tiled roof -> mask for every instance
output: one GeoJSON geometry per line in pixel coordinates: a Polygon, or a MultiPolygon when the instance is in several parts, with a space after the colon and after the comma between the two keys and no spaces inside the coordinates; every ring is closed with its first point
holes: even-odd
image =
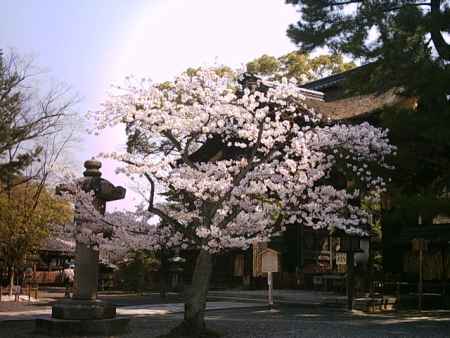
{"type": "Polygon", "coordinates": [[[393,88],[382,93],[373,93],[369,94],[348,96],[340,95],[336,96],[336,92],[345,93],[344,81],[351,75],[366,69],[373,64],[366,64],[366,65],[344,72],[330,76],[302,85],[302,88],[315,91],[323,91],[325,95],[322,93],[322,100],[318,100],[311,97],[306,96],[306,102],[309,107],[320,113],[326,118],[333,120],[346,120],[364,116],[385,106],[399,105],[403,105],[407,106],[414,105],[414,100],[396,94],[396,89],[393,88]],[[327,98],[327,90],[334,92],[333,98],[327,98]]]}
{"type": "Polygon", "coordinates": [[[43,251],[48,251],[67,252],[74,252],[75,250],[75,241],[71,241],[55,238],[53,239],[49,239],[44,243],[43,244],[40,249],[43,251]]]}
{"type": "Polygon", "coordinates": [[[394,90],[390,90],[381,94],[359,95],[330,101],[306,100],[307,105],[323,115],[323,116],[332,120],[344,120],[353,118],[363,116],[383,107],[401,103],[405,99],[394,94],[394,90]]]}
{"type": "Polygon", "coordinates": [[[347,71],[336,74],[317,80],[307,83],[301,86],[303,88],[317,91],[321,91],[328,88],[332,87],[338,83],[343,82],[351,75],[366,69],[373,64],[365,64],[365,65],[354,68],[347,71]]]}

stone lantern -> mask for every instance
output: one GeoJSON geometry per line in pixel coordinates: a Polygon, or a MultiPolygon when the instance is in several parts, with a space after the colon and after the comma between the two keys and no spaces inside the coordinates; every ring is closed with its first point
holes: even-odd
{"type": "Polygon", "coordinates": [[[360,243],[361,239],[359,236],[345,235],[340,239],[340,247],[339,252],[343,252],[346,253],[347,277],[346,283],[347,295],[347,308],[351,311],[353,307],[354,279],[354,257],[355,253],[363,252],[360,243]]]}
{"type": "MultiPolygon", "coordinates": [[[[123,318],[116,318],[116,308],[112,304],[97,299],[98,270],[99,252],[86,244],[77,241],[75,252],[75,267],[74,290],[72,299],[67,299],[56,302],[52,307],[52,318],[48,320],[38,319],[36,325],[37,332],[59,337],[66,335],[108,335],[124,333],[128,330],[129,319],[123,318]]],[[[79,183],[85,192],[93,191],[95,195],[94,204],[96,208],[102,215],[105,211],[106,202],[123,199],[127,191],[122,187],[116,186],[101,177],[101,162],[94,160],[84,162],[85,169],[84,176],[79,183]]],[[[82,219],[79,215],[75,215],[76,226],[82,228],[89,220],[82,219]]],[[[66,190],[65,186],[61,185],[57,188],[61,191],[66,190]]],[[[101,231],[106,234],[109,230],[105,228],[101,231]]]]}
{"type": "Polygon", "coordinates": [[[183,258],[178,255],[176,255],[168,260],[170,264],[169,271],[171,274],[171,288],[176,291],[181,291],[183,288],[183,279],[182,275],[184,270],[183,266],[186,261],[187,260],[183,258]]]}

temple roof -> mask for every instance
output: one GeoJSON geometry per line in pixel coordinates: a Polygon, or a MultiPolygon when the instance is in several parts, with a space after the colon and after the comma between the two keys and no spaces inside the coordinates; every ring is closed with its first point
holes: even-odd
{"type": "Polygon", "coordinates": [[[326,118],[333,120],[343,120],[352,119],[358,117],[363,117],[386,106],[399,105],[409,105],[415,103],[409,98],[403,97],[397,94],[397,89],[393,88],[383,92],[378,92],[362,95],[349,95],[345,83],[351,76],[368,70],[372,64],[368,64],[337,74],[332,75],[315,81],[304,84],[301,88],[314,91],[321,91],[323,94],[323,100],[318,100],[307,96],[306,102],[309,107],[320,113],[326,118]]]}
{"type": "Polygon", "coordinates": [[[329,118],[332,120],[342,120],[351,119],[357,117],[362,117],[374,111],[382,108],[385,106],[391,106],[397,104],[401,104],[405,99],[395,94],[393,89],[381,94],[357,95],[349,97],[327,101],[323,101],[307,99],[306,103],[309,107],[322,114],[325,118],[329,118]]]}
{"type": "Polygon", "coordinates": [[[57,238],[53,238],[51,239],[47,239],[41,246],[40,250],[43,251],[66,252],[74,252],[75,250],[75,241],[64,240],[62,239],[57,238]]]}
{"type": "Polygon", "coordinates": [[[337,85],[341,85],[346,80],[353,74],[360,72],[367,69],[372,64],[368,64],[361,66],[336,74],[331,75],[302,85],[302,88],[318,91],[323,91],[328,89],[337,85]]]}

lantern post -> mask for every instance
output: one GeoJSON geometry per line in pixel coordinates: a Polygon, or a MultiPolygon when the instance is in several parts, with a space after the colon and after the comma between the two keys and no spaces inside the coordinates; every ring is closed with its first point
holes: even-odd
{"type": "Polygon", "coordinates": [[[341,237],[340,252],[346,253],[347,277],[346,282],[347,304],[347,310],[353,310],[354,286],[354,254],[362,251],[360,245],[360,236],[349,235],[341,237]]]}

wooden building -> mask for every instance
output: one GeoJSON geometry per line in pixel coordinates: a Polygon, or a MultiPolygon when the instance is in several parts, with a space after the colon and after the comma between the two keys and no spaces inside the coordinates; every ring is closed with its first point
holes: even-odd
{"type": "MultiPolygon", "coordinates": [[[[339,252],[340,238],[338,234],[329,234],[327,230],[318,231],[302,225],[292,225],[279,237],[275,238],[269,243],[258,243],[246,251],[237,251],[216,257],[211,286],[217,288],[238,286],[254,288],[263,288],[266,284],[265,276],[261,273],[258,261],[260,252],[267,246],[280,252],[281,272],[275,274],[275,288],[325,288],[330,285],[339,288],[344,286],[344,277],[346,269],[345,260],[339,252]]],[[[377,122],[377,113],[386,107],[397,106],[415,108],[417,103],[415,99],[398,95],[395,88],[385,91],[356,95],[346,87],[348,79],[354,76],[360,76],[370,69],[370,64],[346,72],[334,75],[303,85],[307,105],[331,121],[359,122],[364,121],[377,122]]],[[[384,241],[382,245],[388,245],[393,251],[389,249],[384,251],[389,257],[390,269],[400,274],[399,281],[409,275],[412,280],[417,277],[412,271],[417,271],[417,254],[411,249],[411,239],[417,237],[417,230],[405,228],[394,234],[386,233],[387,237],[395,238],[399,241],[384,241]]],[[[450,237],[444,237],[445,232],[450,234],[449,224],[440,224],[438,233],[435,226],[420,229],[420,237],[428,239],[433,250],[426,254],[425,262],[434,261],[440,268],[435,268],[434,275],[428,272],[423,273],[425,278],[435,278],[438,274],[442,280],[450,277],[450,262],[448,248],[450,237]],[[436,233],[441,234],[437,239],[436,233]]],[[[362,276],[368,274],[367,262],[369,258],[369,239],[363,239],[361,245],[363,252],[356,255],[355,261],[362,276]]],[[[371,240],[372,246],[381,247],[381,242],[371,240]]]]}

